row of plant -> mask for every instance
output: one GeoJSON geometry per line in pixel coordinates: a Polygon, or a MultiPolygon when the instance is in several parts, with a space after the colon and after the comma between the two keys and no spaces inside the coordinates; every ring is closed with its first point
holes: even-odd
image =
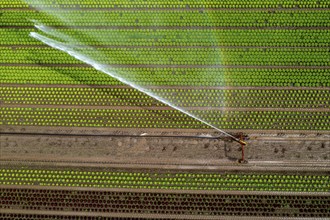
{"type": "MultiPolygon", "coordinates": [[[[258,48],[245,49],[243,48],[101,48],[95,49],[87,48],[77,49],[77,53],[88,57],[98,63],[113,65],[200,65],[255,66],[330,66],[330,58],[328,48],[270,48],[266,49],[258,48]]],[[[9,47],[1,47],[0,63],[7,63],[16,64],[20,63],[29,64],[85,64],[68,54],[53,48],[46,47],[40,48],[33,48],[19,47],[15,48],[9,47]]]]}
{"type": "Polygon", "coordinates": [[[103,26],[107,27],[118,26],[147,27],[145,26],[158,27],[166,26],[175,27],[266,27],[329,27],[330,14],[329,10],[298,10],[290,11],[286,10],[269,12],[270,11],[248,10],[229,10],[221,11],[211,10],[207,11],[193,10],[121,10],[114,11],[98,10],[89,11],[73,10],[44,11],[29,10],[7,10],[2,12],[0,26],[33,26],[35,21],[44,25],[51,26],[103,26]]]}
{"type": "Polygon", "coordinates": [[[330,188],[330,180],[328,175],[293,175],[271,174],[224,174],[210,173],[206,174],[202,173],[158,173],[136,172],[120,172],[116,171],[108,172],[77,171],[71,170],[22,170],[2,169],[0,173],[0,184],[11,185],[38,185],[47,186],[90,187],[123,188],[174,189],[197,190],[244,190],[267,191],[297,191],[320,192],[328,192],[330,188]]]}
{"type": "Polygon", "coordinates": [[[22,125],[26,126],[30,125],[39,126],[63,126],[86,127],[102,127],[125,128],[155,128],[159,127],[166,128],[208,128],[205,125],[180,112],[171,110],[160,111],[156,110],[147,110],[143,109],[139,110],[126,110],[104,109],[96,110],[98,109],[80,109],[72,108],[68,109],[54,108],[9,108],[5,107],[0,110],[1,115],[2,115],[0,123],[3,125],[22,125]],[[80,114],[79,118],[76,117],[80,114]]]}
{"type": "MultiPolygon", "coordinates": [[[[271,69],[255,68],[111,68],[112,71],[139,85],[146,86],[240,86],[293,86],[298,87],[302,86],[323,87],[330,87],[330,82],[329,77],[330,69],[302,69],[288,68],[284,69],[278,68],[271,69]]],[[[78,85],[82,84],[86,85],[123,85],[119,81],[101,72],[89,67],[33,67],[3,66],[0,65],[0,83],[31,84],[66,84],[78,85]]]]}
{"type": "MultiPolygon", "coordinates": [[[[257,29],[245,30],[235,29],[227,30],[211,29],[207,30],[193,29],[185,29],[181,30],[175,29],[120,29],[82,29],[76,30],[59,28],[55,30],[72,37],[70,44],[98,46],[233,46],[262,47],[293,47],[297,46],[306,47],[325,47],[330,45],[330,33],[326,30],[277,30],[257,29]]],[[[42,45],[44,44],[28,35],[36,29],[24,29],[2,28],[0,31],[0,45],[42,45]]],[[[53,31],[49,33],[57,33],[53,31]]]]}
{"type": "Polygon", "coordinates": [[[330,3],[326,0],[315,1],[297,0],[274,0],[265,2],[257,0],[229,0],[219,1],[215,0],[205,1],[191,0],[185,1],[171,0],[159,2],[160,1],[144,0],[115,0],[111,1],[103,0],[92,1],[88,0],[84,0],[80,1],[76,0],[42,0],[44,1],[32,0],[27,1],[21,0],[4,0],[0,2],[0,6],[4,8],[27,8],[31,6],[46,8],[78,8],[102,8],[230,8],[300,8],[327,8],[330,3]]]}
{"type": "MultiPolygon", "coordinates": [[[[184,114],[174,110],[149,110],[143,109],[139,110],[105,109],[58,108],[41,108],[5,107],[1,107],[0,112],[2,117],[0,124],[5,125],[38,126],[63,126],[86,127],[102,127],[127,128],[208,128],[204,124],[184,114]]],[[[224,129],[231,129],[278,130],[330,130],[329,120],[330,112],[326,111],[277,111],[273,110],[267,111],[250,111],[192,110],[186,110],[191,114],[200,119],[206,121],[215,126],[224,129]]]]}
{"type": "MultiPolygon", "coordinates": [[[[217,107],[240,108],[330,108],[330,90],[263,90],[251,89],[247,90],[227,89],[226,88],[220,89],[163,89],[149,89],[148,91],[169,101],[179,107],[191,108],[192,107],[217,107]]],[[[147,95],[133,89],[123,88],[78,88],[38,87],[8,87],[4,86],[0,88],[0,100],[5,104],[48,105],[68,105],[91,106],[168,106],[159,102],[147,95]]]]}

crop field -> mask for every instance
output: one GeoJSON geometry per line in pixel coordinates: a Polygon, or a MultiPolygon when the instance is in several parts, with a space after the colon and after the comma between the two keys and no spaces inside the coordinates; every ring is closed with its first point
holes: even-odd
{"type": "Polygon", "coordinates": [[[265,1],[257,0],[172,0],[164,1],[142,0],[1,0],[0,8],[0,219],[215,219],[239,216],[260,219],[269,217],[282,218],[330,218],[330,166],[330,0],[278,0],[265,1]],[[244,154],[244,146],[237,141],[245,141],[247,164],[237,162],[244,154]]]}
{"type": "MultiPolygon", "coordinates": [[[[42,210],[47,210],[50,216],[56,217],[50,212],[72,211],[79,213],[125,213],[129,216],[139,213],[152,218],[152,214],[171,215],[197,215],[201,216],[238,215],[254,216],[291,217],[326,217],[330,214],[328,208],[330,200],[325,193],[329,192],[330,184],[329,176],[325,174],[319,174],[304,172],[299,174],[278,172],[271,174],[260,172],[237,173],[221,171],[217,172],[192,172],[176,171],[134,170],[102,169],[97,170],[88,168],[83,169],[79,168],[63,169],[49,167],[41,170],[34,167],[22,168],[2,169],[0,179],[4,187],[0,193],[1,207],[5,209],[18,208],[25,210],[33,210],[37,213],[42,210]],[[294,212],[285,207],[294,207],[294,212]],[[293,192],[299,192],[299,194],[293,196],[293,192]],[[161,190],[156,192],[147,190],[161,190]]],[[[15,217],[20,215],[8,212],[2,213],[2,217],[15,217]]],[[[30,215],[24,215],[26,219],[30,215]]],[[[32,217],[38,219],[37,215],[32,217]]]]}
{"type": "Polygon", "coordinates": [[[144,171],[134,172],[120,171],[115,170],[111,172],[107,171],[56,170],[52,169],[45,170],[29,169],[3,169],[0,178],[1,182],[6,185],[30,185],[51,186],[84,187],[109,188],[162,189],[191,190],[220,190],[259,191],[280,191],[313,192],[328,192],[330,188],[330,177],[325,175],[307,175],[295,174],[291,175],[280,173],[269,174],[261,173],[253,173],[237,174],[221,172],[215,173],[183,173],[144,171]]]}

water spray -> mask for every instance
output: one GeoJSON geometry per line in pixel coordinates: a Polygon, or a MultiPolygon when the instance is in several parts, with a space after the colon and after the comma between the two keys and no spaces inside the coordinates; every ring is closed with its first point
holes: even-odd
{"type": "MultiPolygon", "coordinates": [[[[43,25],[42,23],[35,20],[31,21],[35,23],[35,28],[46,34],[57,38],[63,40],[63,42],[58,41],[37,33],[31,31],[30,36],[38,40],[51,47],[59,50],[64,52],[81,61],[108,75],[129,86],[136,89],[141,92],[181,112],[213,128],[220,133],[225,136],[238,143],[242,146],[242,157],[239,161],[244,161],[244,148],[247,144],[242,137],[239,138],[233,135],[222,130],[208,122],[202,118],[195,115],[187,110],[179,107],[170,101],[165,99],[159,95],[158,95],[130,80],[122,76],[114,71],[110,65],[103,64],[93,58],[90,53],[95,53],[96,57],[101,54],[92,47],[88,47],[72,46],[66,42],[74,42],[76,41],[69,36],[60,32],[53,28],[43,25]],[[87,49],[89,55],[84,54],[84,53],[80,51],[85,49],[87,49]]],[[[221,139],[221,136],[216,138],[221,139]]],[[[65,18],[61,18],[62,20],[65,18]]]]}
{"type": "MultiPolygon", "coordinates": [[[[30,36],[44,43],[49,46],[67,53],[72,56],[81,61],[90,65],[96,69],[112,77],[129,86],[134,88],[141,92],[146,94],[155,99],[183,113],[209,126],[213,128],[219,132],[237,142],[243,146],[245,146],[247,143],[243,140],[234,136],[234,135],[228,133],[222,130],[202,119],[183,109],[178,107],[161,97],[138,85],[128,80],[117,74],[113,71],[110,71],[111,67],[112,66],[101,64],[87,56],[75,50],[75,48],[69,46],[57,41],[44,36],[39,34],[35,32],[30,32],[30,36]]],[[[37,28],[48,34],[51,30],[50,28],[46,28],[43,26],[38,25],[37,28]]]]}

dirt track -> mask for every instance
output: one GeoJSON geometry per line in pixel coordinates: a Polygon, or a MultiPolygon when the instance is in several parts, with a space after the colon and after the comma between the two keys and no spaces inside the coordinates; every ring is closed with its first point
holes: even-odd
{"type": "MultiPolygon", "coordinates": [[[[148,163],[153,164],[158,163],[183,165],[204,164],[217,164],[230,163],[235,164],[241,156],[241,146],[235,142],[232,142],[219,139],[187,138],[173,137],[169,138],[145,137],[137,137],[83,136],[70,136],[24,135],[11,135],[2,134],[0,138],[1,146],[1,160],[30,161],[57,161],[78,162],[83,161],[92,163],[96,162],[115,163],[148,163]]],[[[253,161],[265,161],[274,162],[283,161],[288,163],[311,162],[323,162],[327,163],[330,159],[330,143],[327,139],[315,140],[316,139],[305,140],[301,137],[296,139],[287,140],[284,138],[265,140],[249,140],[245,152],[247,159],[253,161]]]]}

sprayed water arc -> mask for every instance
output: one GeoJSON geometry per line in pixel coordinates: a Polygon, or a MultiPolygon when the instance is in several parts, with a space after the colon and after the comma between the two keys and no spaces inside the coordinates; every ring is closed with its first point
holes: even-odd
{"type": "MultiPolygon", "coordinates": [[[[159,101],[164,104],[185,114],[192,118],[197,120],[239,143],[245,145],[246,143],[242,140],[229,133],[225,132],[218,124],[214,124],[215,121],[208,118],[209,114],[214,114],[210,116],[217,118],[226,111],[224,103],[223,110],[216,113],[219,115],[214,116],[215,113],[209,112],[197,113],[189,110],[189,107],[181,106],[176,97],[167,97],[162,94],[150,90],[136,80],[131,75],[118,73],[112,66],[111,63],[117,63],[112,61],[108,65],[104,60],[116,61],[116,55],[110,57],[103,51],[86,44],[85,38],[88,39],[92,39],[93,42],[103,43],[107,40],[104,39],[96,33],[85,33],[83,29],[75,28],[79,23],[80,19],[84,19],[84,13],[81,14],[81,18],[75,17],[77,15],[72,16],[65,10],[50,10],[45,7],[44,9],[42,5],[47,5],[45,0],[25,0],[29,5],[34,8],[47,17],[50,17],[59,23],[63,24],[65,28],[60,30],[55,27],[51,27],[42,20],[31,18],[28,20],[33,23],[36,29],[43,33],[31,32],[30,36],[38,40],[51,47],[66,53],[78,60],[93,67],[97,70],[104,73],[133,88],[159,101]],[[69,30],[69,34],[63,31],[64,30],[69,30]]],[[[222,55],[220,50],[216,50],[212,55],[208,55],[206,59],[210,58],[221,64],[221,60],[222,55]]],[[[204,72],[198,76],[206,81],[211,81],[213,80],[208,73],[204,72]]],[[[132,60],[139,60],[139,57],[135,57],[134,52],[124,56],[132,60]]],[[[212,18],[206,13],[202,13],[203,18],[210,21],[215,18],[212,18]]],[[[181,98],[189,99],[190,94],[188,92],[183,94],[181,98]]],[[[196,60],[200,59],[199,54],[194,54],[191,58],[196,60]]],[[[213,32],[209,36],[211,40],[217,39],[213,32]]],[[[159,17],[155,18],[148,18],[152,21],[166,18],[159,17]]],[[[188,56],[184,51],[182,59],[187,60],[188,56]]],[[[197,95],[207,97],[209,93],[203,94],[201,93],[197,95]]],[[[80,10],[72,9],[72,12],[76,13],[80,10]]],[[[206,111],[211,106],[204,106],[206,111]]],[[[157,30],[157,24],[154,28],[153,30],[157,30]]],[[[220,73],[218,77],[224,77],[220,73]]],[[[122,36],[116,36],[119,38],[122,36]]],[[[168,78],[172,76],[167,76],[168,78]]]]}
{"type": "MultiPolygon", "coordinates": [[[[57,41],[50,39],[35,32],[30,32],[30,36],[52,47],[67,53],[70,55],[83,62],[90,65],[96,69],[110,76],[115,78],[121,82],[134,88],[141,92],[142,92],[159,101],[177,110],[182,112],[187,115],[213,128],[223,134],[230,137],[236,141],[242,144],[242,140],[238,139],[232,135],[220,129],[185,110],[174,105],[165,99],[160,97],[144,88],[138,85],[131,82],[115,73],[108,70],[109,66],[101,64],[96,62],[90,58],[76,51],[72,48],[57,41]]],[[[39,28],[40,30],[40,25],[39,28]]]]}

